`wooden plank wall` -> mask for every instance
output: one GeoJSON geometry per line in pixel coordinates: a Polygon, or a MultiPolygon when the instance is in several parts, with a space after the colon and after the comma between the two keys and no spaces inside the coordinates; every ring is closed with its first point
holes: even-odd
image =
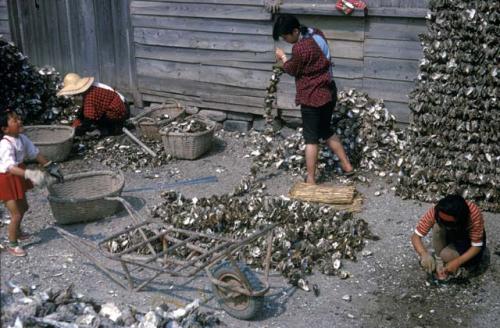
{"type": "MultiPolygon", "coordinates": [[[[69,72],[76,72],[83,76],[94,76],[96,80],[107,84],[131,96],[135,88],[132,49],[130,42],[130,28],[129,1],[99,0],[47,0],[39,1],[9,0],[10,18],[16,21],[13,39],[26,55],[30,57],[30,62],[38,66],[48,65],[53,66],[62,74],[69,72]]],[[[1,0],[0,5],[6,0],[1,0]]]]}
{"type": "Polygon", "coordinates": [[[9,25],[9,18],[8,5],[7,0],[0,0],[0,35],[4,35],[3,36],[7,41],[11,41],[12,37],[9,25]]]}
{"type": "Polygon", "coordinates": [[[262,114],[265,91],[274,60],[271,15],[265,11],[260,1],[248,0],[200,0],[194,1],[169,0],[165,1],[132,1],[130,10],[134,37],[138,85],[144,101],[162,101],[168,98],[173,98],[198,107],[229,111],[262,114]]]}

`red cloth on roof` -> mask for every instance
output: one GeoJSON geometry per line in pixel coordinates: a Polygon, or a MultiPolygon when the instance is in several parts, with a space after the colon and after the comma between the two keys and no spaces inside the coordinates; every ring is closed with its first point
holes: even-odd
{"type": "Polygon", "coordinates": [[[113,91],[101,88],[92,85],[83,96],[83,114],[84,118],[94,121],[97,121],[104,118],[113,121],[121,121],[126,119],[126,112],[125,105],[118,94],[113,91]]]}
{"type": "MultiPolygon", "coordinates": [[[[330,85],[331,80],[329,70],[331,63],[325,56],[318,45],[312,37],[303,38],[293,45],[292,50],[292,56],[289,60],[285,62],[283,67],[285,72],[295,77],[296,91],[296,97],[295,101],[297,105],[302,105],[312,107],[320,107],[326,104],[332,100],[330,85]]],[[[318,29],[314,29],[314,34],[320,34],[324,39],[324,34],[318,29]]]]}

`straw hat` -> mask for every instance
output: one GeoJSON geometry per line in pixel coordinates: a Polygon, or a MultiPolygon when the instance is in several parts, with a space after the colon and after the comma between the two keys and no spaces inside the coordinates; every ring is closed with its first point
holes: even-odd
{"type": "Polygon", "coordinates": [[[79,94],[84,92],[91,86],[94,81],[94,77],[81,77],[75,73],[69,73],[65,76],[64,81],[64,86],[57,94],[57,96],[74,95],[79,94]]]}

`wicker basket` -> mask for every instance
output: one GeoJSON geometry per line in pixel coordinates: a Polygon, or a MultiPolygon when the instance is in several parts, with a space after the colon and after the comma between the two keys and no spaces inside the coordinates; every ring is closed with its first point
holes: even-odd
{"type": "Polygon", "coordinates": [[[66,160],[70,153],[72,148],[74,135],[75,133],[74,128],[63,125],[35,125],[33,126],[28,126],[24,127],[24,133],[39,149],[41,154],[49,160],[59,162],[66,160]]]}
{"type": "Polygon", "coordinates": [[[200,120],[207,124],[210,130],[196,133],[165,132],[164,129],[160,129],[160,134],[161,134],[166,154],[169,154],[176,158],[193,160],[198,158],[210,150],[213,144],[213,140],[215,128],[215,123],[203,117],[193,115],[192,118],[200,120]]]}
{"type": "Polygon", "coordinates": [[[49,193],[48,200],[55,220],[60,224],[68,224],[98,220],[113,215],[118,209],[121,202],[104,199],[107,197],[119,196],[124,186],[124,178],[122,174],[109,171],[93,171],[81,173],[73,174],[65,176],[65,183],[59,183],[48,187],[49,193]]]}
{"type": "Polygon", "coordinates": [[[161,140],[161,136],[159,132],[160,128],[176,119],[184,116],[185,110],[183,106],[178,102],[174,100],[169,100],[158,106],[153,106],[148,110],[133,119],[136,126],[144,138],[156,140],[161,140]],[[167,119],[157,119],[165,116],[164,115],[168,115],[167,119]]]}

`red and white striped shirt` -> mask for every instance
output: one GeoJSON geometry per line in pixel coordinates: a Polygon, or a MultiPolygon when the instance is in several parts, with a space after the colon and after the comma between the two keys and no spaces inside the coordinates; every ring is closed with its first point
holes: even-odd
{"type": "MultiPolygon", "coordinates": [[[[469,225],[467,228],[471,242],[472,246],[480,247],[483,246],[484,221],[480,210],[478,206],[472,203],[467,201],[470,213],[470,220],[469,225]]],[[[435,207],[432,207],[424,214],[418,223],[416,228],[415,233],[421,237],[426,236],[432,228],[436,222],[435,217],[435,207]]]]}

